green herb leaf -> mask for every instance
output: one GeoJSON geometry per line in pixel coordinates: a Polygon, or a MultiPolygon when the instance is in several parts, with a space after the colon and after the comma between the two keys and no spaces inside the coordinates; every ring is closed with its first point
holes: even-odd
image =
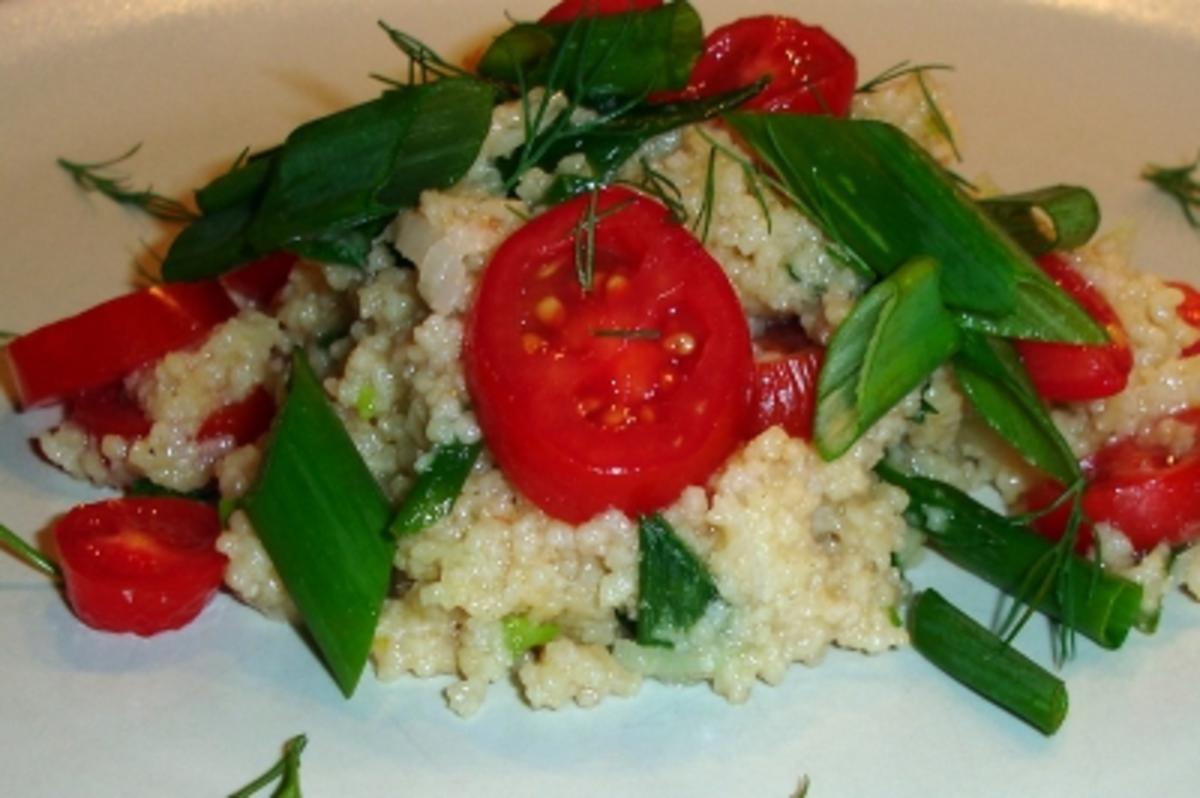
{"type": "Polygon", "coordinates": [[[180,202],[157,193],[150,189],[133,189],[128,186],[127,178],[119,175],[105,174],[105,170],[132,157],[141,147],[140,142],[120,156],[104,161],[88,163],[72,161],[64,158],[57,158],[58,165],[68,172],[79,186],[87,191],[95,191],[120,204],[136,208],[155,218],[169,222],[186,222],[195,218],[195,214],[180,202]]]}
{"type": "Polygon", "coordinates": [[[518,23],[496,39],[481,58],[478,68],[479,75],[516,86],[539,85],[565,89],[574,101],[600,107],[619,99],[640,98],[653,92],[677,89],[686,85],[703,44],[703,29],[699,15],[689,3],[681,1],[648,10],[582,18],[562,24],[518,23]]]}
{"type": "Polygon", "coordinates": [[[911,74],[920,75],[926,71],[953,70],[953,66],[938,63],[922,64],[912,64],[909,60],[904,60],[884,70],[879,74],[856,88],[856,93],[865,94],[873,93],[885,84],[911,74]]]}
{"type": "Polygon", "coordinates": [[[1010,712],[1047,735],[1053,734],[1061,725],[1068,710],[1068,697],[1064,683],[953,606],[934,590],[927,590],[915,595],[909,609],[908,622],[914,648],[945,673],[985,698],[1010,712]]]}
{"type": "Polygon", "coordinates": [[[58,565],[23,538],[4,525],[0,523],[0,548],[6,548],[20,560],[36,570],[56,581],[61,581],[62,575],[58,565]]]}
{"type": "Polygon", "coordinates": [[[1097,231],[1100,221],[1100,209],[1093,194],[1082,186],[1056,185],[1025,192],[982,199],[978,202],[988,215],[1029,253],[1035,256],[1057,249],[1064,250],[1076,249],[1086,244],[1097,231]]]}
{"type": "Polygon", "coordinates": [[[393,545],[385,534],[390,512],[387,500],[366,467],[302,353],[294,356],[291,386],[275,424],[258,480],[245,497],[242,505],[344,695],[351,696],[365,665],[392,569],[393,545]]]}
{"type": "Polygon", "coordinates": [[[1151,164],[1147,165],[1142,172],[1142,177],[1173,198],[1178,204],[1189,224],[1195,228],[1200,228],[1200,220],[1195,211],[1200,208],[1200,182],[1195,174],[1200,167],[1200,154],[1191,162],[1175,167],[1169,167],[1151,164]]]}
{"type": "Polygon", "coordinates": [[[514,615],[505,617],[502,621],[502,627],[506,648],[514,659],[531,649],[544,645],[557,638],[560,632],[559,627],[553,623],[541,623],[533,621],[526,616],[514,615]]]}
{"type": "Polygon", "coordinates": [[[390,525],[391,533],[397,537],[415,533],[439,521],[450,513],[481,450],[480,443],[471,444],[456,443],[439,445],[434,451],[432,460],[427,468],[419,473],[412,487],[400,505],[390,525]]]}
{"type": "Polygon", "coordinates": [[[966,395],[985,422],[1022,454],[1029,462],[1065,484],[1073,484],[1081,475],[1075,456],[1050,417],[1044,403],[1033,386],[1017,354],[1007,342],[964,331],[961,350],[954,359],[955,376],[966,395]]]}
{"type": "Polygon", "coordinates": [[[705,565],[678,537],[669,523],[660,515],[656,514],[639,519],[639,592],[637,608],[637,644],[672,647],[669,636],[685,632],[703,616],[710,602],[720,597],[715,584],[705,565]]]}
{"type": "Polygon", "coordinates": [[[938,283],[938,266],[931,258],[920,258],[906,264],[863,296],[832,336],[819,378],[813,442],[823,457],[831,461],[842,454],[875,422],[910,391],[915,388],[955,351],[960,337],[952,316],[944,309],[938,283]]]}
{"type": "Polygon", "coordinates": [[[307,744],[307,735],[301,734],[288,740],[284,745],[282,757],[274,766],[253,781],[229,796],[229,798],[249,798],[277,779],[281,779],[280,783],[272,794],[272,798],[302,798],[299,777],[300,756],[307,744]]]}
{"type": "Polygon", "coordinates": [[[235,163],[232,169],[195,192],[196,204],[206,216],[232,207],[257,200],[266,186],[276,156],[280,148],[277,147],[254,156],[244,162],[235,163]]]}

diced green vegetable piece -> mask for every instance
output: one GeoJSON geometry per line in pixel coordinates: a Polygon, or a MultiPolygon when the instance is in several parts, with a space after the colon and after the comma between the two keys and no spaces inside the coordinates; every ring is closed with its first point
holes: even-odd
{"type": "Polygon", "coordinates": [[[638,644],[671,647],[670,635],[685,632],[703,616],[710,602],[719,597],[717,588],[705,565],[676,534],[670,524],[660,515],[656,514],[639,519],[639,588],[636,635],[638,644]]]}
{"type": "Polygon", "coordinates": [[[1021,193],[987,198],[978,202],[987,214],[1031,255],[1040,255],[1053,250],[1071,250],[1085,245],[1097,231],[1100,221],[1100,209],[1094,195],[1082,186],[1056,185],[1021,193]]]}
{"type": "Polygon", "coordinates": [[[952,316],[944,309],[939,289],[937,264],[927,257],[912,261],[872,288],[857,303],[831,339],[819,378],[813,440],[822,457],[831,461],[845,452],[865,431],[955,352],[960,337],[952,316]]]}
{"type": "Polygon", "coordinates": [[[842,257],[885,277],[916,256],[931,256],[942,266],[942,292],[947,306],[961,312],[960,322],[1004,335],[1085,343],[1101,343],[1106,339],[1096,323],[1046,277],[1015,242],[1002,232],[932,159],[897,128],[881,122],[803,115],[736,112],[725,118],[774,170],[804,211],[820,226],[842,257]]]}
{"type": "Polygon", "coordinates": [[[293,372],[289,392],[276,421],[257,482],[245,496],[243,506],[343,694],[351,696],[365,665],[391,575],[394,546],[385,532],[390,511],[388,502],[360,457],[342,423],[324,396],[320,383],[301,353],[293,356],[293,372]]]}
{"type": "Polygon", "coordinates": [[[553,623],[542,623],[533,621],[526,616],[514,615],[502,619],[502,626],[505,644],[507,649],[514,658],[518,657],[527,651],[550,642],[558,637],[560,631],[558,626],[553,623]]]}
{"type": "Polygon", "coordinates": [[[392,534],[398,537],[415,533],[437,522],[450,513],[481,450],[481,444],[455,443],[440,445],[435,449],[432,461],[426,469],[419,473],[412,487],[400,505],[390,527],[392,534]]]}
{"type": "Polygon", "coordinates": [[[610,99],[643,97],[652,92],[678,89],[686,85],[703,44],[703,28],[699,15],[690,4],[681,0],[654,9],[584,18],[564,24],[518,23],[498,37],[483,55],[478,66],[479,75],[516,86],[548,85],[565,91],[580,103],[602,105],[610,99]]]}
{"type": "MultiPolygon", "coordinates": [[[[911,525],[927,532],[929,544],[957,565],[977,575],[1011,595],[1023,598],[1031,576],[1042,574],[1051,562],[1056,544],[1032,532],[1027,526],[994,512],[952,486],[931,479],[905,475],[884,462],[875,469],[883,479],[905,490],[911,499],[904,515],[911,525]]],[[[1106,572],[1091,561],[1071,554],[1065,561],[1067,594],[1052,590],[1045,592],[1036,608],[1048,616],[1074,628],[1106,648],[1119,648],[1141,616],[1142,587],[1106,572]]]]}
{"type": "Polygon", "coordinates": [[[925,590],[913,598],[908,615],[908,624],[914,648],[948,675],[1047,735],[1051,735],[1061,726],[1068,709],[1068,697],[1065,684],[957,609],[934,590],[925,590]]]}
{"type": "Polygon", "coordinates": [[[1017,354],[1008,342],[964,331],[960,351],[953,360],[956,377],[961,388],[985,422],[995,430],[1031,463],[1065,484],[1073,484],[1080,476],[1079,466],[1071,449],[1050,417],[1042,400],[1033,386],[1017,354]]]}

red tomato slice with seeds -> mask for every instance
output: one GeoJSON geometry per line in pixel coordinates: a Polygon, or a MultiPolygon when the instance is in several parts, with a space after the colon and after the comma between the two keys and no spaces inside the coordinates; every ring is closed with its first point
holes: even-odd
{"type": "Polygon", "coordinates": [[[1109,337],[1109,343],[1101,345],[1081,345],[1033,341],[1013,341],[1035,387],[1044,399],[1051,401],[1085,401],[1114,395],[1124,389],[1133,366],[1133,356],[1128,343],[1128,337],[1116,313],[1106,299],[1060,255],[1052,253],[1037,259],[1039,266],[1099,324],[1104,328],[1109,337]]]}
{"type": "Polygon", "coordinates": [[[227,558],[214,548],[221,527],[216,510],[206,504],[178,498],[122,498],[78,506],[66,514],[53,528],[68,599],[76,615],[87,625],[104,631],[129,632],[145,636],[181,627],[197,616],[221,584],[227,558]]]}
{"type": "Polygon", "coordinates": [[[234,315],[237,309],[217,281],[158,285],[109,300],[77,315],[50,324],[14,339],[6,349],[21,405],[28,407],[55,401],[107,385],[167,353],[195,343],[219,323],[234,315]]]}
{"type": "Polygon", "coordinates": [[[743,18],[716,29],[706,38],[703,50],[694,68],[684,97],[708,97],[749,85],[767,75],[770,83],[742,107],[764,111],[847,116],[856,86],[857,67],[855,58],[838,40],[819,27],[807,25],[793,18],[780,16],[758,16],[743,18]]]}
{"type": "Polygon", "coordinates": [[[581,17],[601,16],[627,12],[651,9],[662,5],[662,0],[562,0],[543,15],[539,21],[546,24],[565,23],[581,17]]]}
{"type": "Polygon", "coordinates": [[[485,270],[469,320],[464,353],[468,383],[486,442],[506,475],[528,498],[552,516],[576,524],[611,506],[632,515],[656,510],[672,502],[686,485],[703,483],[737,445],[744,429],[752,366],[749,333],[741,307],[722,269],[687,230],[672,220],[665,206],[627,189],[609,187],[594,197],[581,197],[550,210],[525,225],[499,247],[485,270]],[[590,269],[593,276],[586,291],[579,271],[590,269]],[[587,219],[594,210],[594,237],[589,237],[587,219]]]}
{"type": "MultiPolygon", "coordinates": [[[[1200,291],[1188,284],[1180,282],[1171,282],[1167,284],[1183,292],[1184,298],[1177,308],[1177,313],[1182,320],[1194,328],[1200,329],[1200,291]]],[[[1200,339],[1182,351],[1182,357],[1189,357],[1200,354],[1200,339]]]]}

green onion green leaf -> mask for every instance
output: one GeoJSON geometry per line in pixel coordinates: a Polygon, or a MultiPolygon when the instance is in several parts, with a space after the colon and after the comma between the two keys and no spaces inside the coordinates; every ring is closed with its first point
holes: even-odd
{"type": "Polygon", "coordinates": [[[639,645],[672,647],[669,636],[685,632],[703,616],[710,602],[719,597],[718,589],[704,564],[677,535],[669,523],[660,515],[656,514],[639,519],[639,587],[636,637],[639,645]]]}
{"type": "Polygon", "coordinates": [[[1092,237],[1100,225],[1100,209],[1094,195],[1082,186],[1056,185],[1021,193],[991,197],[979,201],[980,205],[989,216],[1030,254],[1036,256],[1054,250],[1069,250],[1083,247],[1092,237]]]}
{"type": "Polygon", "coordinates": [[[1191,227],[1200,229],[1200,219],[1196,212],[1200,207],[1200,180],[1195,174],[1200,167],[1200,153],[1194,160],[1176,167],[1169,167],[1151,164],[1147,165],[1142,172],[1142,177],[1175,200],[1191,227]]]}
{"type": "Polygon", "coordinates": [[[301,733],[285,742],[282,757],[266,772],[242,788],[231,794],[228,798],[249,798],[279,778],[281,782],[271,794],[272,798],[302,798],[299,775],[300,757],[307,743],[307,736],[301,733]]]}
{"type": "Polygon", "coordinates": [[[0,523],[0,548],[6,548],[20,560],[36,570],[56,581],[61,581],[62,577],[61,571],[57,564],[23,538],[4,525],[0,523]]]}
{"type": "Polygon", "coordinates": [[[434,451],[432,460],[427,468],[418,474],[412,487],[401,503],[390,525],[391,533],[397,537],[413,534],[437,522],[450,513],[481,450],[481,444],[454,443],[439,445],[434,451]]]}
{"type": "Polygon", "coordinates": [[[550,642],[558,637],[560,630],[556,624],[536,622],[525,616],[512,615],[505,617],[502,621],[502,628],[506,647],[513,658],[517,658],[527,651],[550,642]]]}

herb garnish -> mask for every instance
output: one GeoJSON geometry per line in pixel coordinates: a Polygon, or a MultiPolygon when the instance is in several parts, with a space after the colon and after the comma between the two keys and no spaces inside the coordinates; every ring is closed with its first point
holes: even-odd
{"type": "Polygon", "coordinates": [[[656,340],[660,338],[662,334],[659,330],[651,328],[597,328],[590,331],[594,337],[627,339],[632,340],[656,340]]]}
{"type": "Polygon", "coordinates": [[[910,74],[920,75],[925,72],[941,70],[952,71],[954,66],[940,63],[914,64],[907,60],[903,60],[884,70],[877,76],[863,83],[856,89],[856,93],[865,94],[873,93],[884,84],[898,79],[910,74]]]}
{"type": "Polygon", "coordinates": [[[61,581],[62,575],[58,565],[6,526],[0,523],[0,548],[6,548],[20,560],[36,570],[56,581],[61,581]]]}
{"type": "Polygon", "coordinates": [[[123,162],[135,155],[142,146],[139,142],[123,154],[108,160],[96,162],[78,162],[59,157],[56,163],[70,174],[77,184],[86,191],[95,191],[120,204],[136,208],[155,218],[168,222],[188,222],[197,218],[196,214],[177,200],[169,198],[155,192],[150,188],[138,190],[128,186],[128,176],[103,173],[106,169],[123,162]]]}
{"type": "Polygon", "coordinates": [[[1169,167],[1152,164],[1148,164],[1144,169],[1141,176],[1174,199],[1178,204],[1189,224],[1194,228],[1200,229],[1200,219],[1195,212],[1200,206],[1200,181],[1194,174],[1200,167],[1200,152],[1196,158],[1192,161],[1176,167],[1169,167]]]}
{"type": "Polygon", "coordinates": [[[231,794],[228,798],[248,798],[263,789],[275,780],[280,778],[280,783],[272,793],[270,798],[302,798],[299,773],[300,757],[307,743],[307,736],[301,733],[285,742],[282,757],[266,772],[239,790],[231,794]]]}

